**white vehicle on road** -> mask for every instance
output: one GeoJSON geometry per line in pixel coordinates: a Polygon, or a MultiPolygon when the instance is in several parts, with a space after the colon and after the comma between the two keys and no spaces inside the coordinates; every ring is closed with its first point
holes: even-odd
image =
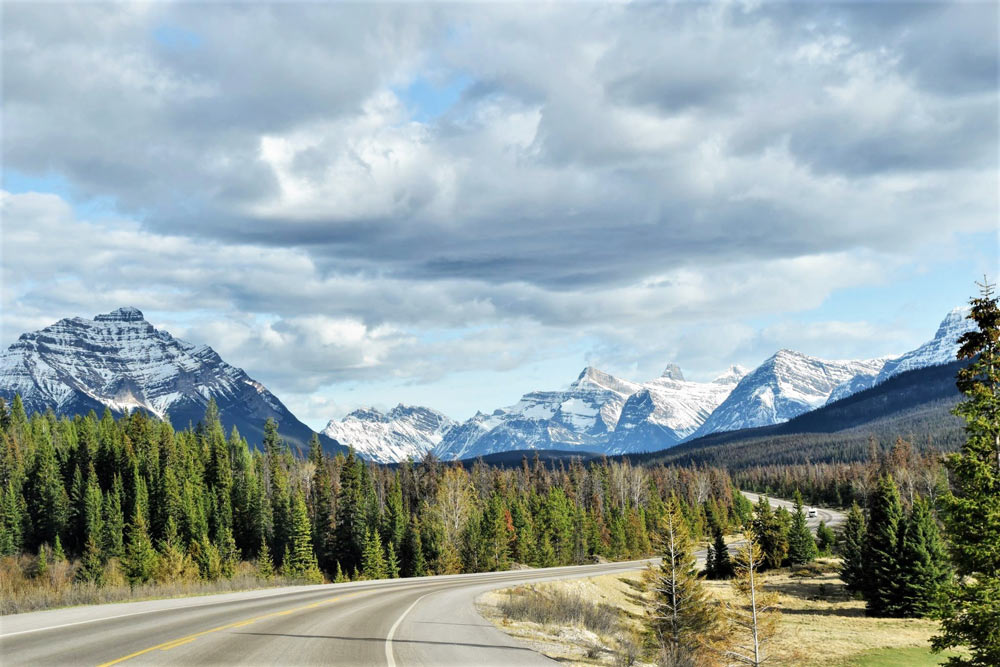
{"type": "Polygon", "coordinates": [[[816,508],[809,508],[807,513],[807,517],[810,518],[817,517],[818,513],[816,508]]]}

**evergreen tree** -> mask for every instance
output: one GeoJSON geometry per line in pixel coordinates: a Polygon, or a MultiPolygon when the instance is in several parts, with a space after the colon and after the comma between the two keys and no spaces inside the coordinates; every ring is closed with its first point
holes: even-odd
{"type": "Polygon", "coordinates": [[[866,575],[865,570],[865,544],[867,529],[865,518],[858,504],[854,502],[847,516],[843,533],[843,537],[841,577],[849,591],[862,594],[865,590],[866,575]]]}
{"type": "Polygon", "coordinates": [[[61,539],[57,535],[55,542],[53,546],[53,561],[57,563],[63,562],[67,560],[66,555],[64,551],[61,543],[61,539]]]}
{"type": "Polygon", "coordinates": [[[920,617],[930,616],[942,607],[944,591],[950,577],[950,570],[934,516],[926,501],[918,498],[914,503],[902,533],[899,561],[901,568],[899,575],[899,597],[896,610],[899,615],[909,617],[915,616],[920,617]]]}
{"type": "Polygon", "coordinates": [[[399,563],[393,543],[391,541],[386,544],[386,573],[389,578],[399,578],[400,574],[400,568],[399,563]]]}
{"type": "Polygon", "coordinates": [[[697,576],[696,564],[688,529],[679,509],[676,498],[671,497],[661,521],[662,544],[658,547],[663,556],[653,582],[653,600],[651,612],[652,630],[660,645],[666,664],[673,665],[693,664],[697,652],[704,639],[712,630],[716,621],[715,614],[703,585],[697,576]]]}
{"type": "Polygon", "coordinates": [[[122,564],[126,578],[133,587],[146,582],[150,580],[156,563],[157,555],[151,543],[147,530],[146,521],[141,508],[137,506],[129,531],[129,536],[122,564]]]}
{"type": "Polygon", "coordinates": [[[362,557],[362,576],[366,579],[370,580],[377,579],[383,579],[387,577],[385,557],[384,551],[378,531],[370,530],[367,537],[362,557]]]}
{"type": "Polygon", "coordinates": [[[812,534],[807,525],[801,493],[796,489],[795,500],[795,511],[792,516],[792,525],[789,537],[788,560],[792,565],[800,565],[814,560],[817,555],[817,547],[812,534]]]}
{"type": "Polygon", "coordinates": [[[829,556],[832,552],[833,547],[836,541],[836,536],[832,529],[823,521],[821,520],[817,529],[816,536],[816,545],[820,555],[829,556]]]}
{"type": "Polygon", "coordinates": [[[274,575],[274,563],[266,539],[262,539],[258,550],[257,563],[257,576],[263,579],[271,579],[274,575]]]}
{"type": "Polygon", "coordinates": [[[898,600],[898,576],[900,565],[898,558],[900,525],[902,517],[902,509],[897,487],[891,476],[883,475],[879,481],[870,503],[870,516],[867,528],[864,557],[865,567],[865,578],[864,593],[868,615],[883,616],[889,615],[895,610],[898,600]]]}
{"type": "Polygon", "coordinates": [[[954,412],[965,420],[966,440],[960,452],[947,462],[953,478],[953,490],[942,498],[943,516],[956,576],[955,584],[948,593],[949,605],[943,612],[942,634],[933,639],[935,649],[966,646],[970,655],[949,658],[952,665],[1000,665],[1000,308],[993,286],[984,281],[979,298],[972,299],[970,318],[976,322],[977,329],[961,335],[958,358],[971,361],[969,365],[958,372],[958,387],[965,397],[954,412]]]}
{"type": "Polygon", "coordinates": [[[293,500],[292,509],[292,523],[289,539],[287,560],[283,563],[286,576],[297,579],[303,579],[313,583],[321,583],[322,579],[312,547],[312,541],[309,516],[302,496],[299,492],[293,500]]]}
{"type": "Polygon", "coordinates": [[[402,551],[402,564],[401,568],[403,577],[411,577],[426,576],[427,570],[419,524],[415,518],[411,518],[408,523],[402,551]]]}
{"type": "Polygon", "coordinates": [[[706,575],[712,579],[730,579],[733,575],[733,569],[728,547],[726,544],[722,529],[718,524],[713,527],[713,543],[709,548],[709,553],[711,557],[710,563],[706,569],[706,575]]]}
{"type": "Polygon", "coordinates": [[[337,499],[337,510],[331,558],[334,562],[339,562],[344,570],[353,570],[361,564],[362,552],[365,546],[368,531],[363,513],[360,471],[363,464],[355,456],[352,449],[345,460],[341,469],[340,487],[337,499]]]}
{"type": "Polygon", "coordinates": [[[116,474],[111,490],[104,496],[102,510],[103,534],[100,539],[104,555],[108,558],[121,558],[124,554],[124,520],[122,508],[122,486],[120,478],[116,474]]]}
{"type": "Polygon", "coordinates": [[[773,568],[780,567],[787,555],[789,546],[788,532],[782,519],[777,513],[773,511],[767,496],[761,496],[754,508],[754,518],[752,522],[752,529],[764,556],[763,566],[773,568]]]}
{"type": "Polygon", "coordinates": [[[36,546],[45,543],[53,543],[56,536],[62,534],[67,524],[69,499],[63,484],[55,451],[50,432],[45,428],[39,435],[33,463],[27,478],[28,496],[28,505],[31,509],[32,528],[32,544],[36,546]]]}
{"type": "Polygon", "coordinates": [[[776,594],[764,591],[764,576],[761,568],[767,558],[759,545],[755,531],[746,531],[745,544],[737,553],[735,560],[735,578],[733,584],[741,605],[730,605],[728,616],[734,630],[734,646],[725,652],[728,657],[739,663],[757,667],[765,663],[767,656],[766,646],[776,633],[778,625],[778,614],[776,610],[776,594]]]}
{"type": "Polygon", "coordinates": [[[92,536],[88,538],[80,565],[75,574],[76,581],[92,582],[99,586],[103,583],[104,567],[99,545],[96,540],[92,536]]]}

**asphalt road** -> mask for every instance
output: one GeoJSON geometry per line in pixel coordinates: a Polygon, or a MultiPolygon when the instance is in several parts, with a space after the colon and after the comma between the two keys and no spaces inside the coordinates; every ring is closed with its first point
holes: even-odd
{"type": "MultiPolygon", "coordinates": [[[[822,520],[831,528],[835,528],[846,521],[846,516],[844,513],[830,509],[816,507],[817,512],[817,516],[812,518],[807,518],[807,524],[814,533],[822,520]]],[[[778,499],[769,496],[768,499],[772,507],[784,507],[790,511],[794,511],[794,502],[788,500],[778,499]]],[[[758,502],[760,495],[753,493],[744,491],[742,494],[754,503],[758,502]]]]}
{"type": "Polygon", "coordinates": [[[475,611],[473,600],[487,590],[530,582],[623,572],[643,567],[648,560],[569,567],[301,587],[192,598],[70,608],[0,617],[0,662],[6,667],[18,665],[103,665],[128,664],[217,665],[477,665],[551,665],[556,664],[494,628],[475,611]]]}
{"type": "MultiPolygon", "coordinates": [[[[637,570],[651,561],[627,562],[516,571],[286,588],[199,597],[67,608],[0,617],[0,661],[4,667],[54,665],[170,664],[175,665],[405,665],[550,665],[557,663],[516,642],[477,614],[473,600],[487,590],[546,580],[587,577],[637,570]]],[[[809,523],[814,529],[821,519],[834,526],[845,518],[841,513],[824,509],[809,523]]],[[[783,500],[771,499],[773,505],[789,504],[783,500]]],[[[703,563],[704,550],[696,554],[703,563]]],[[[755,502],[756,494],[745,494],[755,502]]]]}

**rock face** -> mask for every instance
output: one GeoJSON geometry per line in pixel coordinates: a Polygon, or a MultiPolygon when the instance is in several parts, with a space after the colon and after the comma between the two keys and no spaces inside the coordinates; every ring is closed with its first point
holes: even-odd
{"type": "Polygon", "coordinates": [[[640,389],[641,385],[618,378],[591,367],[586,367],[566,391],[537,391],[525,394],[516,405],[494,411],[490,416],[480,413],[448,432],[434,452],[440,458],[448,460],[466,458],[519,449],[544,449],[602,451],[610,433],[614,430],[627,398],[640,389]]]}
{"type": "Polygon", "coordinates": [[[338,421],[332,419],[322,433],[347,446],[353,447],[360,457],[380,463],[398,462],[410,459],[419,460],[441,442],[444,437],[457,423],[440,412],[425,407],[400,405],[385,414],[373,408],[357,410],[338,421]]]}
{"type": "Polygon", "coordinates": [[[676,365],[670,365],[661,377],[645,384],[643,389],[630,396],[624,406],[619,420],[604,451],[609,454],[633,453],[658,450],[675,445],[692,435],[730,394],[747,371],[740,366],[733,366],[723,375],[708,383],[687,382],[676,365]]]}
{"type": "Polygon", "coordinates": [[[887,362],[878,375],[877,382],[881,382],[904,371],[948,363],[956,360],[956,355],[959,348],[958,339],[963,334],[976,328],[975,322],[967,318],[970,309],[964,307],[957,307],[948,313],[940,325],[932,339],[915,349],[887,362]]]}
{"type": "Polygon", "coordinates": [[[758,427],[781,423],[824,404],[836,387],[860,375],[876,375],[885,363],[884,359],[860,361],[826,361],[789,350],[780,350],[741,380],[729,395],[699,428],[694,437],[716,432],[758,427]]]}
{"type": "MultiPolygon", "coordinates": [[[[224,427],[236,426],[251,443],[259,444],[264,422],[269,416],[278,422],[280,435],[291,443],[304,448],[313,434],[263,385],[250,377],[242,370],[228,364],[208,345],[192,345],[150,325],[137,308],[125,307],[89,320],[80,317],[63,319],[44,329],[23,335],[0,356],[0,393],[8,402],[19,393],[28,412],[40,412],[49,409],[64,415],[84,414],[92,409],[100,414],[106,407],[118,415],[141,409],[160,419],[168,419],[178,429],[200,421],[210,397],[216,400],[224,427]]],[[[324,444],[329,450],[339,449],[337,442],[324,437],[324,444]]]]}

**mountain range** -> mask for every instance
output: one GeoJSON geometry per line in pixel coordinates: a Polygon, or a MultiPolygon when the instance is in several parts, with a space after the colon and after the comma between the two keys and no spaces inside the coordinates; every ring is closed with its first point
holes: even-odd
{"type": "MultiPolygon", "coordinates": [[[[751,371],[735,365],[710,382],[687,381],[678,365],[670,364],[660,377],[639,384],[587,366],[565,390],[527,392],[515,405],[476,415],[461,424],[428,407],[399,405],[385,413],[373,408],[358,409],[340,420],[331,420],[320,435],[324,447],[333,452],[349,446],[365,459],[387,464],[432,453],[444,460],[465,459],[519,450],[535,450],[615,455],[658,451],[715,434],[778,425],[883,384],[901,374],[954,361],[958,337],[974,325],[962,307],[949,312],[930,341],[898,357],[861,360],[827,361],[783,348],[751,371]]],[[[9,401],[19,393],[28,412],[51,410],[66,415],[109,409],[117,415],[141,409],[180,428],[199,421],[210,398],[216,401],[225,427],[235,426],[252,441],[259,440],[265,418],[275,418],[283,438],[302,448],[314,433],[294,416],[265,386],[224,361],[208,345],[192,345],[150,325],[137,308],[120,308],[92,319],[69,318],[21,337],[0,355],[0,396],[9,401]]]]}
{"type": "MultiPolygon", "coordinates": [[[[299,449],[306,447],[314,432],[296,418],[278,398],[246,372],[223,361],[210,346],[190,344],[152,326],[137,308],[126,307],[88,319],[77,317],[63,319],[36,332],[22,334],[0,357],[0,396],[9,402],[19,393],[27,413],[51,410],[60,415],[84,414],[93,409],[100,415],[106,408],[118,416],[140,409],[159,419],[167,419],[178,429],[197,423],[203,416],[209,399],[215,399],[226,432],[234,426],[251,442],[261,442],[265,419],[272,418],[278,423],[280,436],[299,449]]],[[[343,448],[325,434],[320,440],[329,452],[343,448]]]]}

